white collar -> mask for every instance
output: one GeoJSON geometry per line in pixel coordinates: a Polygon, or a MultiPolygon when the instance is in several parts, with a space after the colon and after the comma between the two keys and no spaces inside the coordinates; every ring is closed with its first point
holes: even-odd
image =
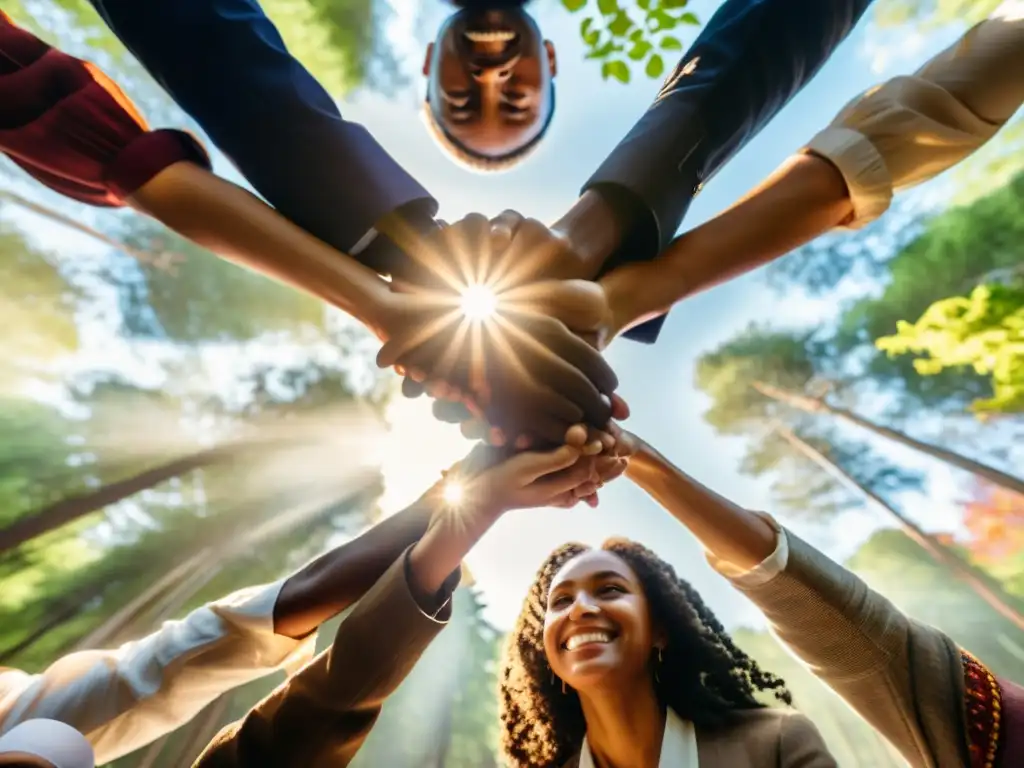
{"type": "MultiPolygon", "coordinates": [[[[698,755],[696,733],[692,722],[679,718],[670,707],[667,712],[659,763],[659,768],[698,768],[698,755]]],[[[586,737],[582,746],[578,768],[596,768],[586,737]]]]}

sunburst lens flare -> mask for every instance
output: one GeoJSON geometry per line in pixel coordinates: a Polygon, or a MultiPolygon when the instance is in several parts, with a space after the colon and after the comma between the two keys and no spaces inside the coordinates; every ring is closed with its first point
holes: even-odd
{"type": "Polygon", "coordinates": [[[469,285],[462,293],[460,304],[461,311],[466,318],[472,320],[484,320],[494,316],[498,306],[498,300],[495,292],[485,285],[469,285]]]}
{"type": "Polygon", "coordinates": [[[443,498],[446,503],[451,506],[456,506],[460,505],[464,498],[465,490],[463,485],[456,481],[450,480],[444,484],[443,493],[443,498]]]}

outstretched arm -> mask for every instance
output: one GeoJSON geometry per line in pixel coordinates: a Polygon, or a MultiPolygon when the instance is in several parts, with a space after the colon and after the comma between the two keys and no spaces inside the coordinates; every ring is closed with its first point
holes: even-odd
{"type": "Polygon", "coordinates": [[[574,489],[589,478],[589,467],[574,449],[566,446],[547,453],[523,453],[495,464],[496,451],[479,447],[449,475],[448,482],[462,482],[462,502],[448,503],[439,483],[418,502],[433,511],[428,533],[400,556],[340,626],[333,647],[253,708],[246,717],[222,730],[196,763],[196,768],[286,768],[290,766],[345,766],[350,762],[370,732],[387,697],[397,688],[450,616],[451,595],[458,581],[460,561],[505,510],[569,502],[574,489]]]}
{"type": "Polygon", "coordinates": [[[311,658],[317,626],[355,604],[401,554],[426,532],[434,504],[422,500],[350,541],[318,558],[289,577],[270,585],[245,589],[193,611],[183,619],[165,623],[156,633],[113,649],[89,650],[63,656],[42,673],[31,675],[14,669],[0,670],[0,731],[26,720],[40,717],[60,720],[83,732],[93,745],[100,764],[118,758],[162,736],[194,717],[202,708],[223,693],[281,668],[299,667],[311,658]]]}
{"type": "Polygon", "coordinates": [[[894,192],[922,183],[956,164],[985,144],[1024,102],[1024,2],[1010,0],[910,77],[898,77],[870,90],[847,105],[831,123],[752,192],[717,217],[676,239],[655,261],[622,266],[603,279],[616,320],[616,334],[665,312],[676,302],[770,262],[833,228],[859,228],[886,212],[894,192]]]}
{"type": "Polygon", "coordinates": [[[133,206],[217,254],[318,297],[352,315],[383,336],[388,306],[392,299],[388,286],[371,270],[300,229],[256,197],[211,173],[205,149],[186,132],[171,130],[152,131],[121,89],[92,64],[61,53],[0,15],[0,113],[6,125],[19,126],[0,135],[0,149],[40,182],[73,199],[97,206],[133,206]]]}
{"type": "Polygon", "coordinates": [[[885,737],[914,765],[968,765],[966,729],[962,722],[966,676],[961,650],[939,630],[913,621],[863,581],[767,517],[742,508],[701,485],[645,444],[630,463],[627,474],[695,535],[707,550],[709,562],[764,612],[778,638],[818,676],[885,737]]]}

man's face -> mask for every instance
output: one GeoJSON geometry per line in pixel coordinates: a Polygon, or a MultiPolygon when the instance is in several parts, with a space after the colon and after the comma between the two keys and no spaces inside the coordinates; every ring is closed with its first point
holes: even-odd
{"type": "Polygon", "coordinates": [[[485,0],[470,2],[462,1],[463,8],[445,21],[436,40],[428,48],[423,70],[428,79],[427,101],[437,123],[453,140],[474,154],[497,158],[507,155],[530,143],[544,127],[552,109],[551,80],[556,71],[554,47],[544,40],[534,20],[520,8],[522,3],[485,0]]]}

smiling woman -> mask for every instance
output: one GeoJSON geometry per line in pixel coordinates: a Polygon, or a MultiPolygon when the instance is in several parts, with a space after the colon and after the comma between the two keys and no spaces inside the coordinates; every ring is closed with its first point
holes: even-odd
{"type": "Polygon", "coordinates": [[[765,693],[788,705],[793,701],[782,679],[764,671],[735,644],[693,588],[668,564],[642,545],[614,539],[598,550],[568,543],[551,554],[538,572],[506,649],[501,682],[502,739],[506,756],[513,766],[585,768],[642,764],[671,768],[727,768],[753,768],[796,765],[821,768],[836,765],[811,721],[795,712],[767,707],[756,696],[765,693]]]}

